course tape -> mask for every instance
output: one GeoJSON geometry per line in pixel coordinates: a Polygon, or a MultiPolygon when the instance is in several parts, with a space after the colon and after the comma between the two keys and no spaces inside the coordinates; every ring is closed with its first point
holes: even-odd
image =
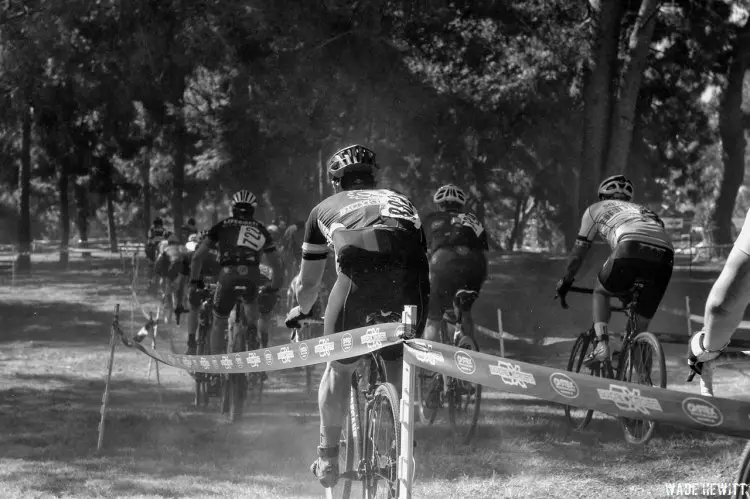
{"type": "MultiPolygon", "coordinates": [[[[660,306],[659,310],[675,315],[686,317],[686,311],[675,308],[660,306]]],[[[699,324],[704,324],[704,317],[699,315],[694,314],[690,314],[690,320],[699,324]]],[[[738,329],[750,329],[750,321],[741,321],[737,328],[738,329]]]]}
{"type": "Polygon", "coordinates": [[[364,327],[309,340],[261,349],[229,354],[194,356],[158,352],[148,345],[128,340],[117,326],[116,329],[125,345],[139,350],[150,357],[165,364],[188,371],[220,374],[262,372],[301,367],[349,358],[370,353],[375,350],[400,343],[405,326],[399,323],[388,323],[364,327]]]}
{"type": "Polygon", "coordinates": [[[426,369],[508,392],[530,396],[567,405],[592,409],[622,417],[655,420],[692,427],[701,430],[741,437],[750,438],[750,403],[705,396],[579,374],[498,357],[419,339],[406,341],[407,346],[404,350],[404,360],[426,369]]]}

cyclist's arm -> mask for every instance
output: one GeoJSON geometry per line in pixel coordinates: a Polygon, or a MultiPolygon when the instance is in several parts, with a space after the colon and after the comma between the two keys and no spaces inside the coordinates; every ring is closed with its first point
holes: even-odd
{"type": "Polygon", "coordinates": [[[301,311],[309,314],[316,301],[324,273],[326,260],[328,252],[327,240],[319,228],[317,218],[317,207],[312,210],[305,227],[305,233],[302,248],[302,259],[296,287],[294,291],[301,311]]]}
{"type": "Polygon", "coordinates": [[[572,253],[568,260],[567,267],[564,279],[566,281],[572,282],[583,263],[596,235],[597,231],[595,222],[589,208],[587,208],[583,215],[580,229],[578,233],[572,253]]]}
{"type": "Polygon", "coordinates": [[[219,239],[219,233],[221,224],[217,224],[210,229],[207,235],[200,244],[193,254],[190,267],[190,282],[197,281],[201,279],[203,263],[206,258],[210,255],[211,248],[215,246],[219,239]]]}

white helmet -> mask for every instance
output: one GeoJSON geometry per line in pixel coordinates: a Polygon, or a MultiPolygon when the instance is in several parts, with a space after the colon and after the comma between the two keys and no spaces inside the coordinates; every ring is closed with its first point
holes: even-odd
{"type": "Polygon", "coordinates": [[[240,190],[235,193],[232,198],[232,205],[233,207],[238,204],[246,204],[252,206],[254,209],[257,205],[257,199],[255,195],[251,191],[247,190],[240,190]]]}
{"type": "Polygon", "coordinates": [[[615,195],[622,195],[626,201],[630,201],[633,197],[634,193],[634,188],[632,182],[622,175],[616,175],[607,178],[603,181],[601,183],[598,189],[598,195],[601,197],[605,196],[609,197],[615,195]]]}
{"type": "Polygon", "coordinates": [[[448,184],[439,188],[434,195],[433,200],[436,204],[440,204],[448,202],[458,203],[463,206],[466,202],[466,195],[462,189],[452,184],[448,184]]]}

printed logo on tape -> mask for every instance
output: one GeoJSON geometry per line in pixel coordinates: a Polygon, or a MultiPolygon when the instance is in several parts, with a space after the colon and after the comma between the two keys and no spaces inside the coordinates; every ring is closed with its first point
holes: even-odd
{"type": "Polygon", "coordinates": [[[273,361],[273,356],[270,350],[268,349],[267,348],[264,352],[264,358],[267,365],[272,365],[273,361]]]}
{"type": "Polygon", "coordinates": [[[281,361],[283,364],[287,364],[291,362],[294,358],[294,352],[287,346],[283,346],[277,354],[277,359],[281,361]]]}
{"type": "Polygon", "coordinates": [[[436,352],[432,351],[432,346],[421,342],[416,343],[427,348],[427,351],[415,349],[415,356],[418,361],[434,366],[437,364],[444,364],[444,358],[441,352],[436,352]]]}
{"type": "Polygon", "coordinates": [[[580,393],[580,391],[575,381],[568,376],[562,373],[556,372],[549,376],[550,384],[554,391],[565,398],[574,399],[578,397],[580,393]]]}
{"type": "Polygon", "coordinates": [[[248,366],[252,368],[256,368],[260,365],[262,361],[260,357],[260,356],[253,352],[249,352],[245,360],[248,366]]]}
{"type": "Polygon", "coordinates": [[[474,360],[468,353],[459,350],[454,353],[454,360],[457,368],[462,372],[468,375],[474,374],[476,370],[476,365],[474,360]]]}
{"type": "Polygon", "coordinates": [[[227,355],[222,355],[221,358],[221,365],[224,369],[228,370],[232,368],[232,362],[227,355]]]}
{"type": "Polygon", "coordinates": [[[649,415],[653,411],[663,412],[660,404],[658,400],[654,398],[641,395],[640,389],[634,387],[632,390],[625,386],[610,384],[609,389],[596,389],[601,400],[613,402],[620,410],[631,412],[639,412],[645,415],[649,415]]]}
{"type": "Polygon", "coordinates": [[[324,338],[319,339],[318,344],[314,348],[314,352],[318,357],[324,358],[331,355],[335,347],[333,342],[324,337],[324,338]]]}
{"type": "Polygon", "coordinates": [[[298,344],[298,348],[300,357],[302,360],[306,360],[308,358],[309,352],[309,348],[307,344],[303,342],[298,344]]]}
{"type": "Polygon", "coordinates": [[[349,352],[353,346],[353,339],[350,333],[345,333],[342,337],[342,350],[345,352],[349,352]]]}
{"type": "Polygon", "coordinates": [[[361,344],[365,346],[370,350],[382,348],[383,342],[387,342],[387,334],[378,327],[374,327],[367,329],[365,334],[361,338],[361,344]]]}
{"type": "Polygon", "coordinates": [[[235,353],[234,360],[235,366],[238,368],[242,368],[243,366],[243,361],[242,357],[238,352],[236,355],[235,353]]]}
{"type": "Polygon", "coordinates": [[[517,386],[526,389],[528,385],[537,385],[534,376],[530,373],[522,371],[520,365],[511,363],[512,362],[498,360],[496,365],[490,365],[489,368],[490,374],[496,376],[500,377],[504,384],[511,386],[517,386]]]}
{"type": "Polygon", "coordinates": [[[205,356],[201,356],[199,362],[200,366],[204,369],[210,369],[211,365],[209,361],[205,356]]]}
{"type": "Polygon", "coordinates": [[[685,414],[692,420],[703,425],[713,427],[721,425],[724,419],[720,410],[713,404],[705,400],[694,397],[688,397],[682,401],[682,407],[685,414]]]}

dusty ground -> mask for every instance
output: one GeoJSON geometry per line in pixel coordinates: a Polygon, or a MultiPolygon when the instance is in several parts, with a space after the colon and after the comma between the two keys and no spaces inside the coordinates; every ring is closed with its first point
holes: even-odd
{"type": "MultiPolygon", "coordinates": [[[[98,258],[67,271],[39,270],[10,287],[8,281],[0,282],[0,435],[0,498],[93,497],[227,497],[231,498],[322,497],[322,491],[307,470],[317,443],[316,400],[304,393],[301,372],[272,373],[270,393],[261,405],[248,406],[248,416],[242,424],[230,425],[219,415],[215,403],[205,411],[192,407],[192,380],[185,372],[162,367],[160,388],[148,375],[148,358],[118,344],[114,372],[104,453],[96,454],[97,426],[108,353],[108,335],[114,303],[122,303],[122,324],[130,328],[130,307],[127,278],[118,272],[119,263],[98,258]]],[[[669,484],[730,481],[745,441],[664,426],[646,449],[624,445],[616,420],[600,414],[585,433],[568,433],[560,406],[539,400],[510,397],[488,389],[483,405],[480,437],[470,449],[448,445],[444,428],[418,428],[416,498],[581,497],[667,497],[669,484]]],[[[519,259],[496,260],[492,267],[493,277],[478,305],[478,322],[496,330],[496,307],[504,309],[505,329],[521,337],[571,337],[589,321],[587,299],[571,299],[571,309],[563,312],[551,298],[560,263],[519,259]]],[[[509,342],[507,348],[553,366],[566,360],[569,342],[523,349],[509,342]]],[[[718,370],[717,393],[749,399],[747,380],[739,371],[718,370]]],[[[670,388],[697,392],[697,386],[682,384],[684,345],[670,347],[670,388]]],[[[671,289],[668,299],[677,301],[685,289],[697,296],[703,284],[687,282],[671,289]]],[[[159,337],[173,337],[181,350],[183,331],[163,327],[159,337]]],[[[663,317],[665,326],[684,331],[684,319],[663,317]]],[[[482,339],[485,350],[497,348],[495,339],[482,339]]],[[[279,331],[274,341],[282,343],[286,332],[279,331]]]]}

